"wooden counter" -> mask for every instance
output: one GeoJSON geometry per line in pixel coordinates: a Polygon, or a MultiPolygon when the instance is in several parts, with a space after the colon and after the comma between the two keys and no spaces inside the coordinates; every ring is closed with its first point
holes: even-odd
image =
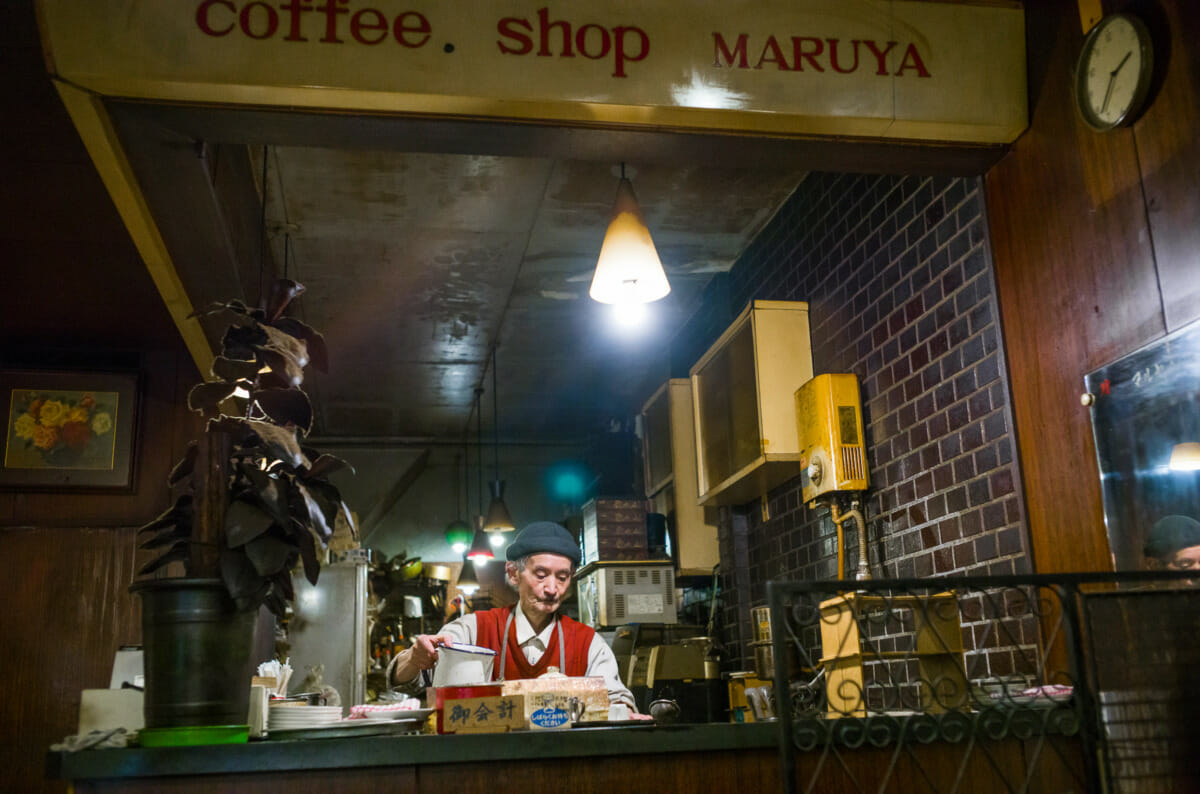
{"type": "MultiPolygon", "coordinates": [[[[75,792],[234,792],[312,794],[385,790],[436,794],[485,792],[529,787],[575,794],[666,794],[677,791],[732,792],[775,792],[783,790],[776,723],[616,727],[482,735],[417,735],[255,742],[249,744],[183,748],[100,750],[49,754],[49,776],[71,780],[75,792]]],[[[900,753],[894,746],[819,748],[797,754],[796,765],[800,789],[826,792],[903,791],[916,779],[929,791],[1010,792],[1029,773],[1029,791],[1084,794],[1079,744],[1075,738],[1036,736],[1025,739],[938,741],[910,744],[900,753]]]]}
{"type": "Polygon", "coordinates": [[[102,750],[49,754],[49,776],[72,780],[75,792],[211,792],[276,792],[325,794],[362,790],[402,790],[407,792],[488,791],[527,780],[533,763],[539,781],[562,780],[561,790],[571,792],[664,792],[694,789],[700,780],[709,791],[771,791],[780,789],[777,725],[760,723],[598,728],[485,735],[415,735],[298,741],[260,741],[247,744],[182,748],[102,750]]]}

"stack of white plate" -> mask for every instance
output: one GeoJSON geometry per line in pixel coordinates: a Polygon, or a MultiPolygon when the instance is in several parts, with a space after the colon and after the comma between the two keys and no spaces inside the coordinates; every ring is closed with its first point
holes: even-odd
{"type": "Polygon", "coordinates": [[[339,722],[342,718],[342,708],[338,706],[316,706],[274,705],[269,708],[268,730],[284,731],[289,730],[300,730],[325,726],[339,722]]]}

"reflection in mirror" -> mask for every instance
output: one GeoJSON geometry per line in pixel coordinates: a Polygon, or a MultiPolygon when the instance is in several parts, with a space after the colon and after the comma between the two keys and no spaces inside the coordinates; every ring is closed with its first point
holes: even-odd
{"type": "Polygon", "coordinates": [[[1200,323],[1195,323],[1085,376],[1086,390],[1093,396],[1092,421],[1102,485],[1106,528],[1116,570],[1147,568],[1178,568],[1193,557],[1200,564],[1200,428],[1200,323]]]}

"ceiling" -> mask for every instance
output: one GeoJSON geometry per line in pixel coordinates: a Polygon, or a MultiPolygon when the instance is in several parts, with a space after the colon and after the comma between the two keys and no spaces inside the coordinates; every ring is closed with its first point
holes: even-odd
{"type": "Polygon", "coordinates": [[[800,170],[721,168],[706,163],[626,166],[672,287],[669,296],[649,306],[640,326],[618,326],[609,307],[590,300],[588,290],[621,172],[619,164],[567,159],[286,146],[251,148],[254,174],[266,177],[265,224],[276,266],[307,286],[301,316],[325,335],[331,352],[330,374],[310,381],[318,418],[317,438],[410,442],[459,438],[471,428],[476,387],[483,387],[483,420],[491,435],[494,410],[504,442],[571,443],[637,411],[649,378],[658,372],[665,381],[667,344],[697,306],[702,289],[714,273],[726,271],[804,176],[800,170]]]}

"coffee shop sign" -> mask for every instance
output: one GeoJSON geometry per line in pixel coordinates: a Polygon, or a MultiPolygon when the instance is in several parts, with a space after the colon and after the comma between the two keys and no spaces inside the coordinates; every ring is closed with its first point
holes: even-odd
{"type": "MultiPolygon", "coordinates": [[[[351,0],[326,0],[319,2],[288,0],[276,6],[257,0],[241,3],[230,0],[204,0],[196,6],[195,23],[201,32],[212,37],[243,36],[249,39],[374,46],[389,42],[411,51],[426,47],[434,37],[433,25],[421,11],[408,10],[390,16],[373,7],[354,7],[351,0]]],[[[771,34],[761,38],[711,31],[712,65],[716,68],[850,74],[861,71],[880,76],[932,76],[916,43],[862,39],[846,39],[787,33],[771,34]]],[[[614,78],[628,78],[631,65],[645,61],[652,53],[651,35],[636,25],[605,26],[597,23],[555,18],[548,6],[538,10],[535,18],[507,16],[497,19],[495,43],[501,55],[570,58],[580,58],[605,63],[614,78]]],[[[453,45],[447,42],[442,49],[452,53],[453,45]]]]}

